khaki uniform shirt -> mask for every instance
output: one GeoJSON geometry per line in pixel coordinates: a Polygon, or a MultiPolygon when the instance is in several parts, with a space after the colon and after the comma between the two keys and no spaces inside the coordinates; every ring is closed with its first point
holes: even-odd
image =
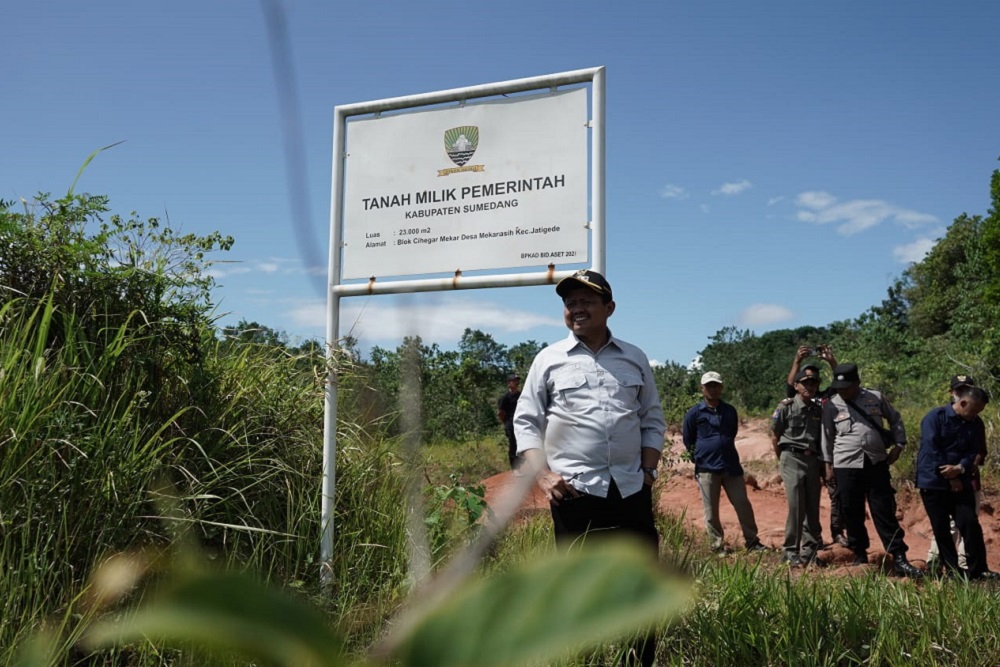
{"type": "Polygon", "coordinates": [[[865,456],[875,464],[887,459],[887,449],[880,432],[860,414],[863,410],[878,424],[882,424],[883,417],[887,420],[895,443],[902,446],[907,442],[901,415],[879,392],[862,388],[858,396],[848,403],[837,394],[829,399],[823,407],[822,424],[822,455],[825,462],[832,463],[835,468],[864,468],[865,456]]]}
{"type": "Polygon", "coordinates": [[[806,449],[820,455],[822,407],[812,399],[807,404],[798,394],[793,399],[780,403],[772,415],[771,431],[779,438],[779,447],[783,448],[806,449]]]}

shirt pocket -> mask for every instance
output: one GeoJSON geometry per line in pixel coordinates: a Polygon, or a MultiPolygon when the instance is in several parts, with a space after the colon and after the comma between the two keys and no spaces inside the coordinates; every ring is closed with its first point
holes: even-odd
{"type": "Polygon", "coordinates": [[[553,386],[553,392],[557,400],[568,408],[583,408],[587,402],[588,391],[588,382],[585,374],[578,372],[568,372],[557,375],[552,378],[553,386]]]}
{"type": "Polygon", "coordinates": [[[853,421],[848,413],[848,415],[839,415],[834,421],[834,426],[838,435],[846,435],[850,433],[853,427],[853,421]]]}
{"type": "Polygon", "coordinates": [[[615,371],[610,374],[610,379],[608,383],[608,394],[611,402],[625,409],[636,409],[638,405],[638,395],[643,383],[641,375],[637,373],[628,371],[615,371]]]}

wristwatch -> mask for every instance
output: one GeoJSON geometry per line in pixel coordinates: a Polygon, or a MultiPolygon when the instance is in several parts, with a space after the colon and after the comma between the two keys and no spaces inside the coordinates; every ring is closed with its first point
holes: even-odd
{"type": "Polygon", "coordinates": [[[658,479],[658,469],[654,467],[641,467],[641,471],[649,475],[654,481],[658,479]]]}

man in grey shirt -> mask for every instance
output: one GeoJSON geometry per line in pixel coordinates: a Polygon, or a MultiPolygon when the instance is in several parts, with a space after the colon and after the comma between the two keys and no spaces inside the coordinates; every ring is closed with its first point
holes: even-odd
{"type": "MultiPolygon", "coordinates": [[[[566,545],[593,531],[631,534],[648,544],[651,556],[658,557],[658,536],[655,526],[651,491],[664,444],[665,421],[648,359],[640,349],[613,336],[606,324],[615,309],[611,286],[601,274],[593,271],[581,271],[557,284],[556,293],[563,299],[565,324],[570,330],[568,337],[539,351],[526,376],[513,422],[519,454],[524,456],[527,469],[534,472],[538,485],[549,501],[557,544],[566,545]]],[[[626,662],[638,655],[643,665],[653,665],[655,643],[649,637],[636,643],[626,662]]]]}
{"type": "Polygon", "coordinates": [[[906,442],[906,434],[900,413],[879,392],[861,387],[858,369],[855,364],[840,364],[834,368],[834,380],[830,386],[838,393],[824,404],[822,419],[822,452],[827,475],[835,475],[848,537],[848,545],[855,553],[855,564],[867,564],[867,549],[870,544],[865,522],[865,503],[866,499],[875,526],[886,552],[892,555],[895,574],[919,579],[923,572],[910,564],[906,557],[908,548],[904,540],[904,532],[896,516],[895,491],[891,484],[889,466],[897,460],[906,442]],[[883,417],[887,420],[890,427],[883,438],[883,417]]]}

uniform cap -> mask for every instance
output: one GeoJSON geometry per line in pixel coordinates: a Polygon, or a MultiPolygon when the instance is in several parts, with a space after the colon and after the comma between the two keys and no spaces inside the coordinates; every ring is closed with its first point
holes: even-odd
{"type": "Polygon", "coordinates": [[[572,275],[563,279],[557,284],[556,291],[560,297],[565,297],[569,291],[577,287],[582,286],[586,287],[610,299],[612,298],[612,289],[610,285],[603,275],[594,271],[586,270],[579,270],[572,275]]]}
{"type": "Polygon", "coordinates": [[[950,388],[953,390],[957,389],[963,386],[977,386],[974,377],[967,375],[957,375],[952,377],[950,384],[950,388]]]}
{"type": "Polygon", "coordinates": [[[798,383],[808,379],[812,379],[819,383],[819,376],[814,367],[806,367],[798,372],[795,377],[795,382],[798,383]]]}
{"type": "Polygon", "coordinates": [[[856,364],[838,364],[833,371],[833,381],[830,386],[832,389],[845,389],[860,383],[858,368],[856,364]]]}

